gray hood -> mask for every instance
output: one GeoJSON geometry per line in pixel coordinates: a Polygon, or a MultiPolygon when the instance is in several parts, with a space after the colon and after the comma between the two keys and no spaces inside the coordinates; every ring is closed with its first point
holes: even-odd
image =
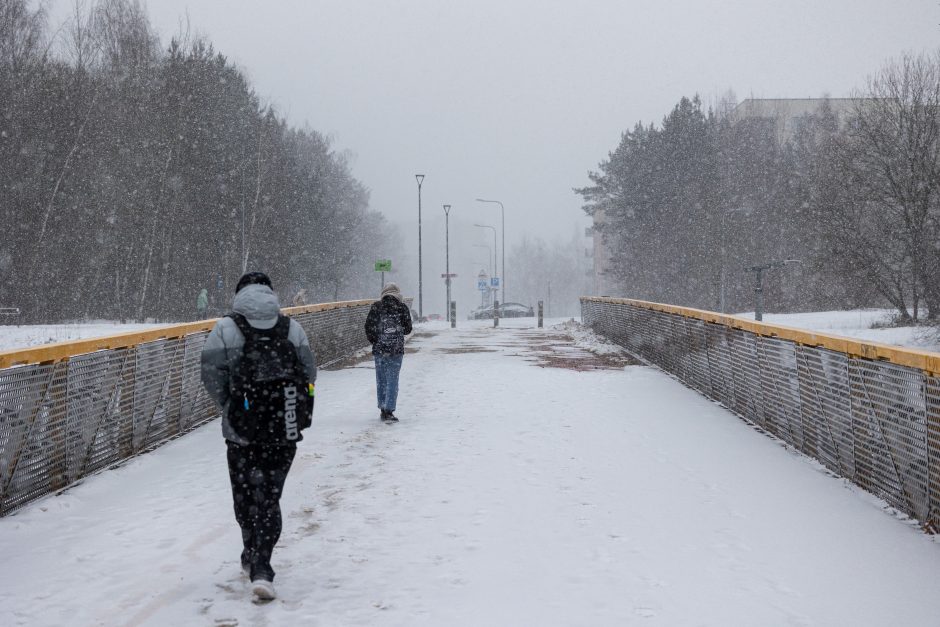
{"type": "Polygon", "coordinates": [[[280,307],[278,297],[268,286],[259,284],[251,284],[240,290],[235,296],[233,302],[233,311],[244,316],[253,327],[261,329],[270,329],[277,323],[280,307]]]}
{"type": "Polygon", "coordinates": [[[399,287],[394,283],[390,282],[383,287],[381,294],[381,299],[387,296],[391,296],[400,302],[404,302],[399,287]]]}

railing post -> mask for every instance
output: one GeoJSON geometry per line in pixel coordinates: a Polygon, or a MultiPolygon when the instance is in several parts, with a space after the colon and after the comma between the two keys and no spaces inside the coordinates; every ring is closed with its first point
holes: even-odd
{"type": "Polygon", "coordinates": [[[543,328],[543,301],[539,299],[538,304],[538,328],[543,328]]]}
{"type": "Polygon", "coordinates": [[[456,301],[452,300],[450,302],[450,324],[451,328],[456,328],[456,301]]]}
{"type": "Polygon", "coordinates": [[[494,323],[494,327],[499,327],[499,301],[494,299],[494,318],[493,316],[494,323]]]}

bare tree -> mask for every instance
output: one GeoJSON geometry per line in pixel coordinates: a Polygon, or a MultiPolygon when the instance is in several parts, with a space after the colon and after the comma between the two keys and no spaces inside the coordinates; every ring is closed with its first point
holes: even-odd
{"type": "Polygon", "coordinates": [[[833,164],[836,169],[829,181],[842,189],[841,200],[830,207],[827,222],[842,251],[896,308],[903,319],[908,319],[908,304],[917,319],[920,300],[927,306],[929,319],[940,317],[940,249],[940,208],[937,201],[940,188],[940,51],[930,55],[906,55],[885,65],[881,71],[870,78],[865,96],[857,99],[844,136],[834,144],[833,164]]]}
{"type": "Polygon", "coordinates": [[[0,0],[0,67],[7,68],[14,76],[23,75],[23,71],[38,61],[43,55],[46,15],[43,7],[31,12],[28,1],[23,0],[0,0]]]}
{"type": "Polygon", "coordinates": [[[66,56],[80,73],[88,73],[98,62],[101,55],[101,43],[94,34],[95,18],[94,12],[90,9],[86,0],[75,0],[72,16],[66,25],[62,45],[66,56]]]}

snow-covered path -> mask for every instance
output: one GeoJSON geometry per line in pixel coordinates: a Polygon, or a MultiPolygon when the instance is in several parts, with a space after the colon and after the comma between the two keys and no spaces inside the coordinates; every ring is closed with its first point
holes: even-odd
{"type": "Polygon", "coordinates": [[[728,626],[935,625],[940,543],[883,510],[881,503],[837,479],[656,370],[583,354],[561,329],[522,329],[532,320],[504,321],[501,328],[463,321],[456,331],[439,324],[420,330],[404,363],[398,425],[380,424],[374,404],[374,373],[368,360],[347,369],[320,373],[315,423],[301,445],[283,498],[284,530],[274,561],[279,599],[266,605],[253,604],[238,565],[240,538],[233,518],[220,427],[215,422],[154,452],[0,521],[0,623],[7,625],[295,625],[330,626],[599,625],[728,626]]]}

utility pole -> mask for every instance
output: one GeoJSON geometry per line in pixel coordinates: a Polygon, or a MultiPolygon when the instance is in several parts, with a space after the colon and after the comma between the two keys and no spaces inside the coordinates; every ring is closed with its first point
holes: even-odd
{"type": "Polygon", "coordinates": [[[447,302],[446,306],[447,320],[451,321],[451,278],[449,270],[449,212],[452,206],[448,204],[444,204],[443,207],[445,214],[445,255],[446,263],[445,267],[446,279],[446,298],[447,302]]]}

